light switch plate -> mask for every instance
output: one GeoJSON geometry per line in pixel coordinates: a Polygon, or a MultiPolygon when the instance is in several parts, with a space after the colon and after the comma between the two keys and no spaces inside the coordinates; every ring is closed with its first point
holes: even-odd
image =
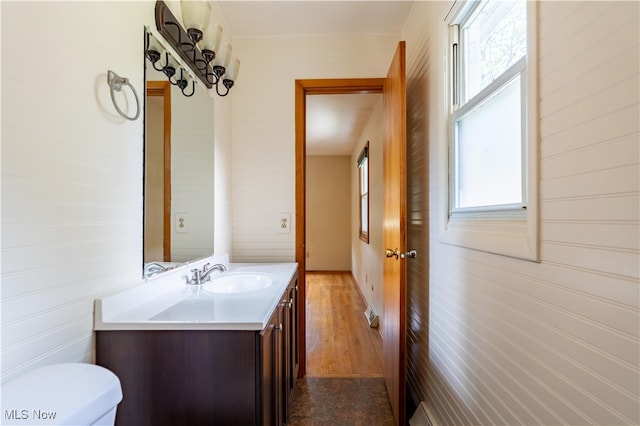
{"type": "Polygon", "coordinates": [[[290,233],[291,224],[291,220],[290,213],[280,213],[279,216],[279,233],[290,233]]]}
{"type": "Polygon", "coordinates": [[[187,233],[188,231],[188,223],[187,219],[188,217],[187,213],[176,213],[175,220],[175,232],[180,233],[187,233]]]}

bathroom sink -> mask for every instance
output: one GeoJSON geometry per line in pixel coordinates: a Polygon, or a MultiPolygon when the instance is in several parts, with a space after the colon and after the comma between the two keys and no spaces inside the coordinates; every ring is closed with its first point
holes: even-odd
{"type": "Polygon", "coordinates": [[[204,289],[209,292],[221,294],[242,293],[252,292],[262,290],[271,287],[275,282],[275,277],[269,274],[248,272],[233,272],[229,273],[222,273],[218,275],[209,282],[204,284],[204,289]]]}

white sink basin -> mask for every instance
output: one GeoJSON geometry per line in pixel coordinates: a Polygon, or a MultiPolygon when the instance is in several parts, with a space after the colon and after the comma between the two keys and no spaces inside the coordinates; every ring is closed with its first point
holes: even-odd
{"type": "Polygon", "coordinates": [[[209,282],[204,284],[204,289],[209,292],[221,294],[242,293],[252,292],[262,290],[272,286],[275,282],[275,277],[269,274],[248,272],[236,272],[226,273],[224,272],[214,278],[209,282]]]}

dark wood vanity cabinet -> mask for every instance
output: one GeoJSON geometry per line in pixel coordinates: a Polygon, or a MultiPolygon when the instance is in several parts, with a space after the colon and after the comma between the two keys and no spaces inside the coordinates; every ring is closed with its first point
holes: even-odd
{"type": "Polygon", "coordinates": [[[262,385],[263,425],[280,425],[288,422],[291,409],[291,404],[299,367],[298,328],[298,282],[296,277],[290,284],[285,292],[278,308],[272,317],[268,327],[262,333],[262,354],[263,378],[262,385]]]}
{"type": "Polygon", "coordinates": [[[283,378],[283,386],[284,398],[282,402],[285,416],[285,422],[288,423],[292,399],[299,368],[298,325],[298,283],[296,278],[285,292],[284,305],[284,343],[284,356],[283,363],[284,367],[283,378]]]}
{"type": "Polygon", "coordinates": [[[282,378],[283,374],[283,350],[284,346],[283,331],[283,307],[279,306],[273,315],[269,324],[262,334],[261,356],[262,364],[262,372],[260,386],[261,391],[262,419],[261,424],[265,426],[276,425],[282,425],[285,421],[285,416],[283,410],[283,382],[282,378]]]}
{"type": "Polygon", "coordinates": [[[224,330],[128,330],[96,331],[96,363],[113,371],[121,380],[123,399],[116,411],[116,426],[201,425],[270,425],[281,425],[287,422],[297,373],[299,354],[297,344],[298,322],[297,289],[297,274],[284,293],[266,328],[262,331],[224,330]]]}

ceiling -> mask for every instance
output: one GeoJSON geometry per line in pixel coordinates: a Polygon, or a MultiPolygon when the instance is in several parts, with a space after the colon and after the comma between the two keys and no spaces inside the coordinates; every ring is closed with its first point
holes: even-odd
{"type": "MultiPolygon", "coordinates": [[[[403,1],[219,1],[218,3],[235,37],[258,36],[278,36],[334,34],[399,34],[409,13],[413,2],[403,1]]],[[[358,142],[359,137],[376,102],[381,95],[377,94],[356,94],[352,95],[316,95],[307,97],[307,155],[350,155],[358,142]]]]}
{"type": "Polygon", "coordinates": [[[359,141],[359,139],[372,111],[376,101],[381,98],[382,94],[341,94],[339,95],[319,95],[307,96],[306,101],[307,122],[306,127],[306,149],[307,155],[351,155],[359,141]]]}
{"type": "Polygon", "coordinates": [[[400,33],[413,2],[407,1],[335,1],[331,0],[319,1],[239,1],[218,1],[234,36],[275,36],[309,34],[389,34],[400,33]]]}

